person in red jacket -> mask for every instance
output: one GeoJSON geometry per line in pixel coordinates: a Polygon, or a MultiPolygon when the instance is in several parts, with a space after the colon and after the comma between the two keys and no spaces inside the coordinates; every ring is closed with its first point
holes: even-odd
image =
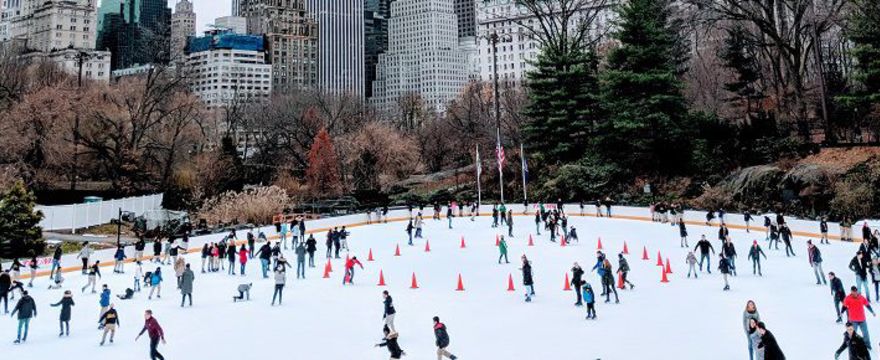
{"type": "Polygon", "coordinates": [[[152,315],[152,310],[146,310],[144,315],[145,323],[143,328],[135,340],[136,342],[146,331],[150,339],[150,355],[152,360],[164,360],[164,357],[158,352],[157,348],[160,341],[164,344],[166,343],[163,330],[156,319],[152,315]]]}
{"type": "Polygon", "coordinates": [[[865,306],[870,311],[873,316],[876,316],[868,300],[858,292],[858,288],[852,285],[850,294],[843,300],[843,310],[847,313],[849,322],[851,322],[855,328],[860,330],[867,346],[870,351],[871,348],[871,344],[865,313],[865,306]]]}
{"type": "Polygon", "coordinates": [[[347,281],[349,284],[353,284],[354,270],[354,266],[357,265],[363,270],[364,268],[363,266],[356,257],[351,257],[345,264],[345,275],[343,279],[343,286],[347,281]]]}
{"type": "Polygon", "coordinates": [[[245,276],[245,272],[246,264],[249,258],[249,252],[245,246],[242,246],[238,253],[239,257],[240,267],[240,274],[241,276],[245,276]]]}

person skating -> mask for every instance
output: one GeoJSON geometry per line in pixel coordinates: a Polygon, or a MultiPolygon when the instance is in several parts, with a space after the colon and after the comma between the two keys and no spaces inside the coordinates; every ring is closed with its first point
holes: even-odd
{"type": "Polygon", "coordinates": [[[602,281],[606,298],[605,304],[610,302],[610,296],[613,291],[615,298],[615,303],[619,303],[619,299],[618,294],[614,285],[614,279],[611,262],[606,258],[605,258],[602,265],[602,281]]]}
{"type": "Polygon", "coordinates": [[[860,250],[856,255],[851,261],[849,265],[849,269],[855,274],[856,282],[855,288],[859,288],[864,289],[864,293],[867,298],[870,298],[869,288],[867,282],[867,273],[869,266],[867,262],[864,257],[864,253],[860,250]]]}
{"type": "Polygon", "coordinates": [[[452,229],[452,222],[454,215],[453,209],[451,204],[447,206],[447,212],[446,214],[448,222],[448,228],[451,229],[452,229]]]}
{"type": "MultiPolygon", "coordinates": [[[[268,243],[264,243],[258,251],[258,257],[260,261],[261,267],[262,275],[264,279],[269,277],[268,275],[270,263],[272,252],[270,245],[268,243]]],[[[330,250],[329,243],[328,246],[328,257],[329,259],[330,250]]]]}
{"type": "Polygon", "coordinates": [[[33,283],[36,277],[38,266],[38,261],[37,256],[33,256],[31,260],[30,260],[28,264],[29,272],[29,278],[28,287],[31,288],[33,287],[33,283]]]}
{"type": "Polygon", "coordinates": [[[388,291],[386,290],[382,292],[383,300],[383,304],[384,308],[383,315],[384,326],[392,330],[392,331],[396,331],[394,324],[396,310],[393,304],[393,300],[388,291]]]}
{"type": "Polygon", "coordinates": [[[706,271],[711,275],[711,263],[709,254],[710,250],[713,255],[716,253],[713,247],[709,241],[705,237],[705,235],[703,235],[696,245],[694,251],[700,250],[700,258],[699,262],[700,270],[702,272],[703,268],[704,259],[706,263],[706,271]]]}
{"type": "Polygon", "coordinates": [[[570,242],[575,241],[579,242],[579,239],[576,230],[577,229],[573,226],[572,226],[568,234],[569,243],[570,242]]]}
{"type": "Polygon", "coordinates": [[[686,264],[687,262],[689,268],[687,277],[690,278],[691,274],[692,272],[696,280],[697,277],[698,279],[698,272],[696,268],[697,260],[696,256],[694,255],[693,251],[689,251],[687,256],[686,259],[686,264]]]}
{"type": "Polygon", "coordinates": [[[764,351],[764,360],[785,360],[785,356],[777,342],[774,335],[770,331],[766,329],[766,325],[762,322],[758,322],[758,331],[761,335],[761,342],[758,346],[758,349],[764,351]]]}
{"type": "Polygon", "coordinates": [[[591,272],[596,270],[602,287],[602,291],[599,296],[605,296],[604,275],[604,266],[605,255],[601,251],[597,251],[596,254],[597,259],[596,264],[592,267],[591,272]]]}
{"type": "Polygon", "coordinates": [[[407,232],[408,238],[408,244],[409,246],[413,246],[413,230],[414,228],[412,219],[410,219],[405,229],[406,234],[407,232]]]}
{"type": "Polygon", "coordinates": [[[116,331],[121,324],[120,322],[118,313],[115,309],[113,304],[110,304],[109,310],[100,317],[99,322],[103,328],[103,333],[101,341],[99,345],[103,346],[105,343],[108,332],[110,335],[109,343],[113,344],[116,331]]]}
{"type": "Polygon", "coordinates": [[[148,296],[148,300],[151,300],[155,291],[157,298],[161,298],[161,284],[163,280],[161,272],[161,268],[157,267],[155,271],[151,275],[149,280],[151,289],[150,288],[150,293],[148,296]]]}
{"type": "Polygon", "coordinates": [[[574,287],[574,290],[576,294],[576,301],[575,306],[582,306],[582,301],[581,284],[583,281],[582,279],[585,272],[576,261],[571,270],[572,274],[571,283],[574,287]]]}
{"type": "Polygon", "coordinates": [[[846,294],[841,280],[836,276],[834,272],[829,272],[828,276],[829,280],[829,284],[837,316],[837,323],[842,323],[841,312],[841,305],[845,298],[846,294]]]}
{"type": "Polygon", "coordinates": [[[136,268],[133,280],[133,291],[140,292],[141,290],[141,280],[144,276],[142,265],[142,263],[139,259],[136,263],[136,268]]]}
{"type": "Polygon", "coordinates": [[[345,264],[345,274],[343,278],[343,286],[347,281],[349,284],[353,284],[353,279],[355,274],[355,270],[354,266],[357,265],[363,270],[364,268],[361,262],[354,256],[347,260],[345,264]]]}
{"type": "Polygon", "coordinates": [[[433,327],[435,338],[435,344],[437,347],[437,359],[440,360],[444,357],[446,357],[452,360],[458,359],[457,357],[446,350],[450,343],[450,338],[445,324],[441,323],[439,317],[435,316],[433,318],[433,327]]]}
{"type": "Polygon", "coordinates": [[[342,236],[341,234],[338,230],[334,229],[333,243],[334,245],[335,252],[334,254],[336,259],[340,259],[340,254],[339,254],[341,246],[341,240],[342,236]]]}
{"type": "Polygon", "coordinates": [[[505,262],[509,264],[508,255],[508,246],[506,241],[502,235],[500,238],[498,249],[499,249],[499,254],[498,263],[501,264],[501,259],[504,258],[505,262]]]}
{"type": "Polygon", "coordinates": [[[305,271],[306,249],[304,243],[301,242],[296,245],[295,250],[297,264],[296,273],[297,279],[305,279],[305,271]]]}
{"type": "Polygon", "coordinates": [[[744,331],[748,341],[749,351],[750,360],[754,360],[754,348],[756,344],[754,344],[751,335],[756,329],[750,327],[750,322],[755,324],[760,321],[760,315],[753,300],[749,300],[743,312],[742,318],[744,331]]]}
{"type": "Polygon", "coordinates": [[[769,229],[769,238],[768,249],[779,250],[778,245],[779,247],[779,238],[780,236],[777,224],[775,222],[770,224],[769,229]]]}
{"type": "Polygon", "coordinates": [[[71,291],[66,290],[61,300],[56,303],[50,305],[53,307],[62,307],[59,316],[59,326],[60,328],[59,337],[64,336],[69,336],[70,323],[72,308],[75,304],[74,300],[73,300],[71,291]]]}
{"type": "Polygon", "coordinates": [[[762,348],[758,348],[761,342],[761,337],[757,327],[758,321],[754,319],[749,319],[747,325],[747,330],[746,332],[749,340],[749,344],[751,345],[749,349],[750,353],[750,360],[764,360],[764,352],[762,348]]]}
{"type": "Polygon", "coordinates": [[[765,229],[765,241],[770,239],[770,229],[772,224],[771,220],[767,215],[763,216],[763,221],[765,229]]]}
{"type": "Polygon", "coordinates": [[[499,215],[499,211],[497,207],[497,203],[496,205],[493,205],[492,212],[492,228],[496,228],[498,225],[499,215]]]}
{"type": "Polygon", "coordinates": [[[791,231],[787,225],[780,226],[780,234],[785,245],[786,256],[796,256],[791,243],[792,239],[792,235],[791,231]]]}
{"type": "Polygon", "coordinates": [[[56,270],[60,271],[61,267],[61,260],[63,252],[61,245],[57,245],[59,246],[56,246],[53,254],[52,262],[52,266],[50,272],[50,279],[54,275],[56,270]]]}
{"type": "Polygon", "coordinates": [[[286,283],[286,272],[283,267],[276,267],[274,271],[274,278],[275,284],[273,296],[271,305],[274,306],[277,296],[278,304],[281,305],[283,301],[283,289],[286,283]]]}
{"type": "Polygon", "coordinates": [[[313,268],[315,267],[314,260],[314,255],[317,250],[317,242],[312,234],[310,234],[308,239],[306,241],[306,251],[308,252],[309,258],[309,267],[313,268]]]}
{"type": "Polygon", "coordinates": [[[689,246],[687,240],[688,233],[686,227],[686,226],[683,220],[679,220],[678,224],[681,241],[680,242],[680,247],[684,248],[688,248],[689,246]]]}
{"type": "Polygon", "coordinates": [[[386,347],[389,351],[391,360],[399,360],[405,353],[400,347],[398,343],[398,338],[399,336],[397,332],[387,326],[383,326],[383,331],[384,335],[383,340],[381,343],[374,345],[377,347],[386,347]]]}
{"type": "Polygon", "coordinates": [[[246,265],[248,261],[253,256],[250,256],[250,253],[247,248],[246,248],[243,244],[239,250],[238,256],[240,267],[240,276],[245,276],[246,274],[246,265]]]}
{"type": "Polygon", "coordinates": [[[325,241],[326,250],[325,254],[327,259],[331,259],[332,255],[332,253],[333,237],[334,237],[332,228],[327,233],[325,241]]]}
{"type": "Polygon", "coordinates": [[[721,253],[719,256],[719,264],[718,268],[722,275],[723,276],[724,284],[725,285],[723,289],[725,291],[729,290],[730,288],[728,280],[729,275],[731,272],[731,268],[729,260],[721,253]]]}
{"type": "Polygon", "coordinates": [[[95,290],[97,279],[102,277],[100,271],[99,265],[99,261],[96,261],[95,264],[88,268],[88,281],[86,285],[81,288],[81,292],[84,293],[87,288],[91,287],[91,293],[96,293],[96,290],[95,290]]]}
{"type": "Polygon", "coordinates": [[[767,259],[766,255],[761,248],[757,240],[754,240],[752,246],[749,251],[748,258],[753,264],[753,275],[757,274],[758,276],[762,276],[761,263],[760,257],[763,256],[765,260],[767,259]]]}
{"type": "MultiPolygon", "coordinates": [[[[205,243],[202,248],[200,253],[201,257],[201,273],[206,273],[205,266],[211,254],[211,247],[209,243],[205,243]]],[[[210,263],[209,266],[210,268],[210,263]]]]}
{"type": "Polygon", "coordinates": [[[750,223],[753,219],[751,214],[749,210],[746,210],[743,215],[743,218],[746,225],[746,232],[749,233],[750,233],[750,223]]]}
{"type": "Polygon", "coordinates": [[[238,296],[233,296],[233,301],[236,302],[240,300],[250,300],[249,295],[250,290],[252,287],[252,283],[248,283],[246,284],[240,284],[237,289],[237,290],[239,294],[238,296]]]}
{"type": "Polygon", "coordinates": [[[865,308],[874,316],[876,315],[867,298],[858,293],[858,289],[855,285],[850,288],[850,294],[846,296],[843,302],[843,307],[842,311],[846,312],[848,317],[849,322],[859,329],[869,349],[871,349],[870,337],[866,321],[865,308]]]}
{"type": "Polygon", "coordinates": [[[102,291],[99,298],[99,304],[100,308],[99,317],[109,309],[111,304],[110,299],[111,301],[111,291],[105,283],[102,287],[102,291]]]}
{"type": "Polygon", "coordinates": [[[596,315],[595,304],[596,297],[592,287],[589,283],[585,281],[581,281],[582,290],[582,294],[583,300],[586,305],[587,314],[585,319],[596,319],[596,315]]]}
{"type": "Polygon", "coordinates": [[[180,284],[180,290],[182,298],[180,307],[184,307],[184,303],[187,298],[189,299],[189,306],[192,307],[192,297],[194,278],[195,278],[194,273],[190,268],[190,264],[186,264],[185,269],[182,274],[180,284]]]}
{"type": "Polygon", "coordinates": [[[828,228],[827,217],[823,216],[820,221],[820,234],[821,232],[820,244],[830,244],[829,240],[828,239],[828,228]]]}
{"type": "MultiPolygon", "coordinates": [[[[178,257],[173,263],[173,270],[175,271],[176,281],[176,289],[180,289],[181,284],[182,276],[186,268],[186,263],[184,257],[178,257]]],[[[216,246],[215,249],[216,252],[216,246]]]]}
{"type": "Polygon", "coordinates": [[[628,280],[627,276],[630,270],[630,265],[629,267],[628,262],[624,257],[622,253],[618,255],[619,262],[618,269],[618,274],[621,279],[621,289],[624,289],[624,284],[628,284],[631,291],[635,285],[628,280]]]}
{"type": "Polygon", "coordinates": [[[419,238],[419,239],[423,237],[423,234],[424,220],[421,212],[418,212],[416,217],[414,221],[415,231],[415,238],[419,238]]]}
{"type": "Polygon", "coordinates": [[[522,255],[521,259],[522,261],[522,267],[521,267],[523,282],[525,290],[525,302],[531,302],[531,297],[535,295],[533,283],[532,269],[530,261],[527,259],[526,255],[522,255]]]}
{"type": "Polygon", "coordinates": [[[13,343],[18,344],[26,341],[28,336],[30,320],[37,316],[37,308],[34,299],[29,295],[28,291],[24,290],[22,292],[22,296],[17,303],[10,315],[14,317],[17,313],[18,315],[17,339],[13,343]]]}
{"type": "Polygon", "coordinates": [[[541,215],[540,211],[536,211],[535,214],[535,215],[536,235],[540,236],[541,235],[540,230],[541,219],[541,215]]]}
{"type": "Polygon", "coordinates": [[[89,259],[94,252],[91,248],[88,242],[83,242],[83,246],[77,256],[77,257],[81,259],[82,263],[82,274],[86,276],[88,269],[89,259]]]}
{"type": "Polygon", "coordinates": [[[63,276],[61,271],[59,271],[54,273],[53,279],[53,283],[49,285],[48,289],[50,290],[55,289],[61,289],[64,281],[65,280],[63,276]]]}
{"type": "Polygon", "coordinates": [[[814,271],[814,274],[816,278],[816,285],[827,284],[824,276],[824,271],[822,268],[822,258],[821,253],[818,247],[812,244],[811,240],[807,240],[808,261],[814,271]]]}
{"type": "Polygon", "coordinates": [[[164,332],[158,321],[154,318],[151,310],[146,310],[144,315],[145,323],[143,328],[137,336],[135,340],[136,341],[146,332],[150,339],[150,354],[151,360],[164,360],[164,356],[158,351],[158,347],[160,340],[162,344],[166,344],[166,341],[164,337],[164,332]]]}
{"type": "Polygon", "coordinates": [[[251,230],[246,235],[246,239],[249,259],[253,259],[255,255],[255,251],[256,239],[251,230]]]}
{"type": "Polygon", "coordinates": [[[835,360],[839,359],[844,350],[848,350],[849,360],[870,360],[870,351],[864,339],[856,333],[853,324],[847,321],[845,329],[843,342],[834,355],[835,360]]]}
{"type": "Polygon", "coordinates": [[[228,267],[227,274],[230,275],[236,275],[235,270],[235,263],[238,250],[234,242],[226,248],[226,253],[225,255],[228,263],[228,267]]]}
{"type": "Polygon", "coordinates": [[[737,276],[735,261],[737,254],[734,244],[728,237],[725,241],[722,247],[722,253],[729,263],[730,269],[733,276],[737,276]]]}
{"type": "Polygon", "coordinates": [[[513,232],[513,214],[512,210],[508,210],[507,216],[508,234],[509,237],[514,237],[513,232]]]}

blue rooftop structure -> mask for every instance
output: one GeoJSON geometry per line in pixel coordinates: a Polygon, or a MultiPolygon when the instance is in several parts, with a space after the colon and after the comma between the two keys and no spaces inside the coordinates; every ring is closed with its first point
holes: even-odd
{"type": "Polygon", "coordinates": [[[205,36],[197,37],[192,37],[188,39],[186,50],[186,54],[218,49],[228,49],[254,51],[265,51],[265,42],[263,36],[238,34],[227,31],[222,32],[218,31],[208,32],[205,36]]]}

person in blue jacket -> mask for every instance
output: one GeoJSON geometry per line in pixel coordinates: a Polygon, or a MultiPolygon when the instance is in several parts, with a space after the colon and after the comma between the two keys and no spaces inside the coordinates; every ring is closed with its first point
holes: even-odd
{"type": "Polygon", "coordinates": [[[582,291],[583,300],[586,305],[587,312],[586,319],[596,319],[595,302],[595,295],[591,286],[587,281],[581,281],[582,291]]]}
{"type": "Polygon", "coordinates": [[[102,285],[102,290],[100,294],[99,302],[100,308],[99,318],[109,309],[111,296],[111,292],[107,285],[102,285]]]}
{"type": "MultiPolygon", "coordinates": [[[[603,265],[605,259],[605,255],[601,251],[597,251],[597,261],[593,268],[592,267],[591,271],[595,271],[598,270],[597,274],[598,274],[601,282],[604,276],[604,270],[605,272],[603,265]]],[[[600,296],[604,296],[604,288],[603,286],[603,291],[600,295],[600,296]]]]}
{"type": "Polygon", "coordinates": [[[163,280],[161,272],[161,268],[157,267],[155,271],[151,275],[150,281],[151,287],[150,293],[147,300],[151,300],[155,291],[157,298],[161,298],[161,284],[163,280]]]}

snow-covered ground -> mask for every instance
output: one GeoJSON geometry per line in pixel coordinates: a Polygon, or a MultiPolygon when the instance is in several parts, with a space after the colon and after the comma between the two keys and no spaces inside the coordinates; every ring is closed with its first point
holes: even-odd
{"type": "MultiPolygon", "coordinates": [[[[270,307],[274,281],[261,279],[258,261],[249,262],[247,277],[199,273],[199,254],[188,255],[196,274],[193,308],[181,308],[170,265],[163,268],[166,280],[161,299],[146,300],[146,293],[138,293],[134,300],[120,301],[116,296],[132,285],[133,265],[128,264],[124,275],[113,274],[111,268],[103,268],[104,276],[98,283],[109,283],[122,324],[114,345],[98,347],[101,334],[97,329],[98,295],[79,293],[86,279],[77,273],[67,274],[65,288],[75,291],[70,337],[57,338],[59,309],[47,306],[59,300],[63,290],[47,290],[48,278],[38,278],[32,292],[39,308],[26,345],[13,345],[17,321],[8,317],[0,318],[0,354],[13,359],[86,358],[95,359],[148,359],[148,340],[133,341],[143,324],[142,311],[150,308],[164,328],[168,344],[159,348],[168,359],[237,359],[275,357],[298,359],[388,359],[387,350],[373,347],[382,336],[382,290],[390,290],[398,312],[396,323],[407,359],[433,359],[435,355],[431,318],[436,315],[447,325],[451,339],[450,351],[464,359],[748,359],[747,346],[740,319],[747,299],[754,299],[763,318],[790,360],[830,358],[842,339],[843,327],[834,323],[835,315],[828,286],[817,286],[806,256],[805,237],[795,238],[795,258],[786,258],[783,251],[767,250],[763,233],[730,230],[738,251],[739,276],[731,279],[732,291],[722,292],[722,279],[716,270],[718,257],[712,257],[713,275],[701,275],[698,280],[686,278],[685,249],[680,248],[677,227],[632,220],[572,217],[569,223],[577,228],[581,242],[564,248],[549,242],[546,234],[535,236],[533,217],[515,217],[514,239],[509,239],[511,264],[499,265],[495,237],[508,229],[491,229],[489,216],[472,221],[456,218],[450,231],[445,221],[426,220],[425,237],[409,248],[403,222],[352,228],[349,243],[353,254],[363,261],[366,269],[357,271],[354,286],[341,286],[343,260],[334,259],[331,279],[322,279],[324,234],[316,234],[319,244],[317,267],[307,271],[307,280],[297,280],[290,270],[283,306],[270,307]],[[565,275],[576,260],[588,271],[586,278],[598,292],[601,283],[591,269],[599,236],[616,269],[617,255],[626,240],[635,289],[620,291],[621,304],[597,304],[598,320],[584,320],[585,309],[574,307],[575,293],[563,291],[565,275]],[[532,303],[524,303],[518,260],[525,253],[533,262],[537,296],[532,303]],[[763,263],[764,277],[754,277],[745,257],[752,240],[758,238],[770,258],[763,263]],[[661,269],[655,266],[657,251],[670,258],[673,272],[669,283],[660,284],[661,269]],[[254,282],[250,302],[231,302],[239,283],[254,282]],[[517,292],[506,292],[508,274],[513,274],[517,292]],[[465,291],[455,292],[459,272],[463,276],[465,291]],[[416,273],[420,289],[410,289],[411,274],[416,273]],[[643,247],[647,248],[652,260],[640,260],[643,247]],[[380,269],[388,286],[377,286],[380,269]],[[534,235],[535,246],[527,247],[528,235],[534,235]],[[464,249],[458,247],[462,234],[468,246],[464,249]],[[430,240],[431,252],[424,252],[425,240],[430,240]],[[399,243],[403,256],[392,256],[399,243]],[[371,248],[376,261],[365,261],[371,248]]],[[[855,281],[847,265],[857,246],[836,241],[822,247],[825,271],[837,271],[847,288],[855,281]]],[[[704,232],[718,251],[717,228],[689,226],[691,247],[704,232]]],[[[873,318],[868,321],[876,340],[880,333],[873,318]]]]}

